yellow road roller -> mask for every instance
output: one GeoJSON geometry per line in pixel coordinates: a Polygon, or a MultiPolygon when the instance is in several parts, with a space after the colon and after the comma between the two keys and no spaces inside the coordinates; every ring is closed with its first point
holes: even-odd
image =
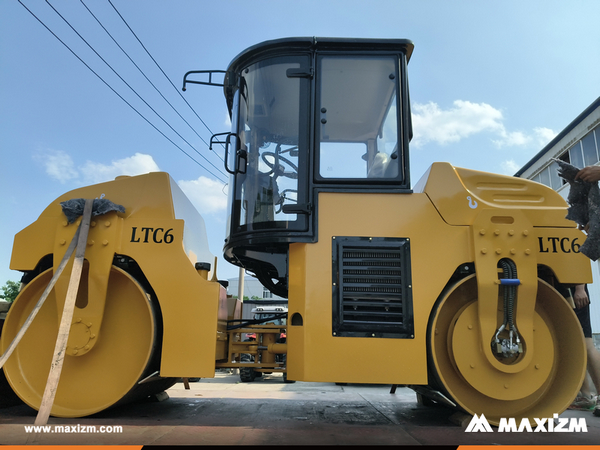
{"type": "MultiPolygon", "coordinates": [[[[531,181],[434,163],[413,187],[409,174],[409,143],[412,133],[407,71],[414,44],[404,39],[341,39],[312,37],[279,39],[258,44],[237,55],[225,71],[191,71],[184,75],[184,83],[222,87],[232,121],[231,131],[215,134],[210,142],[225,147],[225,168],[230,175],[225,259],[257,277],[271,292],[289,299],[285,325],[242,321],[241,302],[227,296],[217,277],[214,256],[210,254],[203,220],[167,173],[126,177],[68,192],[50,204],[37,221],[16,235],[10,268],[25,272],[28,281],[7,317],[0,346],[4,353],[53,277],[79,224],[68,222],[60,203],[75,199],[107,199],[125,208],[92,217],[63,369],[51,414],[63,418],[89,415],[128,400],[165,389],[180,377],[213,377],[216,367],[238,367],[285,373],[288,380],[403,385],[471,414],[484,414],[491,424],[503,418],[546,418],[564,411],[577,394],[585,374],[586,358],[582,330],[572,308],[556,288],[591,282],[590,260],[578,251],[586,237],[567,216],[567,204],[555,191],[531,181]],[[241,340],[243,333],[256,333],[257,340],[241,340]],[[284,331],[286,342],[276,342],[284,331]]],[[[67,266],[4,369],[12,389],[31,407],[40,408],[70,275],[67,266]]]]}

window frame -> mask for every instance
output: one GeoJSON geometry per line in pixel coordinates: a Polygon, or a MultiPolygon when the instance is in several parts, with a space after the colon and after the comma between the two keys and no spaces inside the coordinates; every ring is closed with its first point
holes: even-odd
{"type": "MultiPolygon", "coordinates": [[[[407,68],[406,56],[403,52],[391,51],[371,52],[367,53],[356,51],[323,51],[315,53],[315,78],[313,82],[314,95],[313,100],[315,102],[313,124],[314,135],[313,142],[313,182],[315,187],[329,191],[336,190],[369,192],[398,191],[412,192],[410,185],[410,177],[408,159],[408,145],[410,129],[410,110],[406,72],[407,68]],[[394,86],[396,98],[395,105],[396,112],[397,158],[398,170],[396,176],[387,178],[379,177],[344,178],[338,177],[325,177],[320,174],[321,160],[321,119],[320,115],[321,87],[320,83],[322,60],[329,57],[352,58],[389,58],[394,60],[395,74],[394,86]]],[[[390,109],[386,108],[384,115],[384,123],[390,109]]]]}

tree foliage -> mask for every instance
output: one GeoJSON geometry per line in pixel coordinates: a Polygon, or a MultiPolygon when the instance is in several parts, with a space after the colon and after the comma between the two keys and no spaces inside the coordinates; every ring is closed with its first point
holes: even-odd
{"type": "Polygon", "coordinates": [[[8,280],[4,286],[0,287],[2,291],[0,295],[0,299],[2,299],[9,302],[13,302],[19,293],[20,283],[14,281],[8,280]]]}

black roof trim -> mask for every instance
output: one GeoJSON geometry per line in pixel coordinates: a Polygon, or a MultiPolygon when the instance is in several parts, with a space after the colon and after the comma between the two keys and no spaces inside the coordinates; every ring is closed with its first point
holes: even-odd
{"type": "Polygon", "coordinates": [[[589,106],[551,141],[516,173],[514,175],[515,177],[519,177],[536,162],[544,156],[544,155],[580,123],[594,110],[600,106],[600,97],[599,97],[589,106]]]}
{"type": "Polygon", "coordinates": [[[270,52],[277,49],[288,50],[311,50],[344,49],[348,50],[375,49],[386,50],[402,48],[406,54],[407,60],[410,60],[414,47],[413,41],[406,39],[352,38],[313,37],[291,37],[265,41],[254,45],[244,50],[235,57],[229,65],[229,70],[238,66],[249,58],[253,58],[264,52],[270,52]]]}

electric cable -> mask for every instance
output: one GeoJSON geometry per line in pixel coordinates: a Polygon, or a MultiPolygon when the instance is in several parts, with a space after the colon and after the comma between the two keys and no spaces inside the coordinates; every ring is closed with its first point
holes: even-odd
{"type": "MultiPolygon", "coordinates": [[[[173,83],[158,63],[150,53],[124,18],[116,8],[113,4],[111,0],[108,0],[108,2],[113,8],[127,27],[131,32],[136,39],[149,56],[182,99],[196,116],[200,121],[213,136],[214,133],[208,126],[195,110],[184,97],[179,90],[173,83]]],[[[223,161],[225,160],[218,153],[217,156],[223,161]]]]}
{"type": "Polygon", "coordinates": [[[225,176],[227,175],[222,172],[220,168],[216,166],[203,155],[199,152],[179,133],[147,102],[143,99],[140,94],[124,80],[118,73],[83,37],[56,9],[48,0],[45,0],[46,2],[65,23],[69,26],[90,49],[103,61],[124,84],[149,108],[176,134],[187,144],[199,154],[202,158],[225,176]]]}
{"type": "Polygon", "coordinates": [[[125,50],[117,41],[97,17],[84,2],[83,0],[79,0],[89,13],[112,40],[122,52],[130,61],[147,81],[171,108],[188,126],[208,148],[210,146],[206,141],[191,125],[172,104],[163,94],[158,88],[148,77],[144,72],[125,50]]]}
{"type": "Polygon", "coordinates": [[[143,119],[166,139],[188,157],[197,164],[213,176],[219,181],[227,185],[219,176],[215,174],[185,151],[155,125],[121,95],[105,80],[95,71],[72,49],[61,39],[32,11],[20,0],[18,0],[21,5],[45,28],[79,60],[89,70],[112,91],[143,119]]]}

